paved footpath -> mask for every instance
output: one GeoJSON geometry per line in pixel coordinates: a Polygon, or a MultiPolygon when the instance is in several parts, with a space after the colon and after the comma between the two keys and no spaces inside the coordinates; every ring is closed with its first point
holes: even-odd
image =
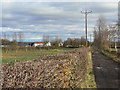
{"type": "Polygon", "coordinates": [[[119,64],[115,62],[110,58],[96,51],[96,53],[95,51],[92,55],[93,63],[93,70],[95,75],[95,79],[97,86],[97,88],[119,88],[119,90],[120,90],[120,64],[119,64]]]}

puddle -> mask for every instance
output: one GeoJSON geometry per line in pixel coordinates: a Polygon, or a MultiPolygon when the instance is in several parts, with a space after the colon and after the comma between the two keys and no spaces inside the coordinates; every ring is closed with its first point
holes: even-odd
{"type": "Polygon", "coordinates": [[[115,70],[119,70],[120,69],[116,67],[115,70]]]}
{"type": "Polygon", "coordinates": [[[100,66],[96,67],[98,69],[103,69],[103,67],[98,67],[100,66]]]}

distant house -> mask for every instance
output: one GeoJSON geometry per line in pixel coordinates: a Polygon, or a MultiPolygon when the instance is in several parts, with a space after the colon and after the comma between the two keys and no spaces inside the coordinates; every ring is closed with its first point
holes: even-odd
{"type": "Polygon", "coordinates": [[[9,47],[11,45],[4,45],[2,43],[1,47],[3,48],[4,47],[9,47]]]}
{"type": "Polygon", "coordinates": [[[51,46],[51,43],[50,42],[44,43],[46,42],[34,42],[33,46],[37,47],[38,46],[42,47],[45,46],[51,46]]]}
{"type": "Polygon", "coordinates": [[[41,46],[41,48],[44,44],[44,42],[34,42],[33,46],[38,47],[36,46],[41,46]]]}
{"type": "Polygon", "coordinates": [[[63,43],[61,42],[59,42],[59,47],[62,47],[63,45],[63,43]]]}
{"type": "Polygon", "coordinates": [[[51,44],[52,43],[48,42],[44,45],[47,46],[51,46],[51,44]]]}

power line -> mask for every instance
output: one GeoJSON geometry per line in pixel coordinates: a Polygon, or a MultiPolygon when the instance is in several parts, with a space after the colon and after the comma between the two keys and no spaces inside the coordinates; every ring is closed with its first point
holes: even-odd
{"type": "Polygon", "coordinates": [[[92,13],[92,11],[81,11],[82,14],[85,14],[85,23],[86,27],[85,25],[86,29],[86,48],[88,46],[87,33],[87,15],[90,13],[92,13]]]}

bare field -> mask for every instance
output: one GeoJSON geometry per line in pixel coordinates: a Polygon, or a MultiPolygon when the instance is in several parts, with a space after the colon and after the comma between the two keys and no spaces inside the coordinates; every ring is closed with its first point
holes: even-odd
{"type": "Polygon", "coordinates": [[[81,83],[84,81],[87,67],[88,59],[88,50],[85,48],[81,48],[83,49],[77,49],[68,51],[54,55],[41,56],[41,57],[34,60],[25,61],[19,62],[17,62],[13,65],[6,64],[2,65],[4,80],[3,84],[3,88],[28,88],[26,87],[31,88],[81,88],[81,83]]]}

